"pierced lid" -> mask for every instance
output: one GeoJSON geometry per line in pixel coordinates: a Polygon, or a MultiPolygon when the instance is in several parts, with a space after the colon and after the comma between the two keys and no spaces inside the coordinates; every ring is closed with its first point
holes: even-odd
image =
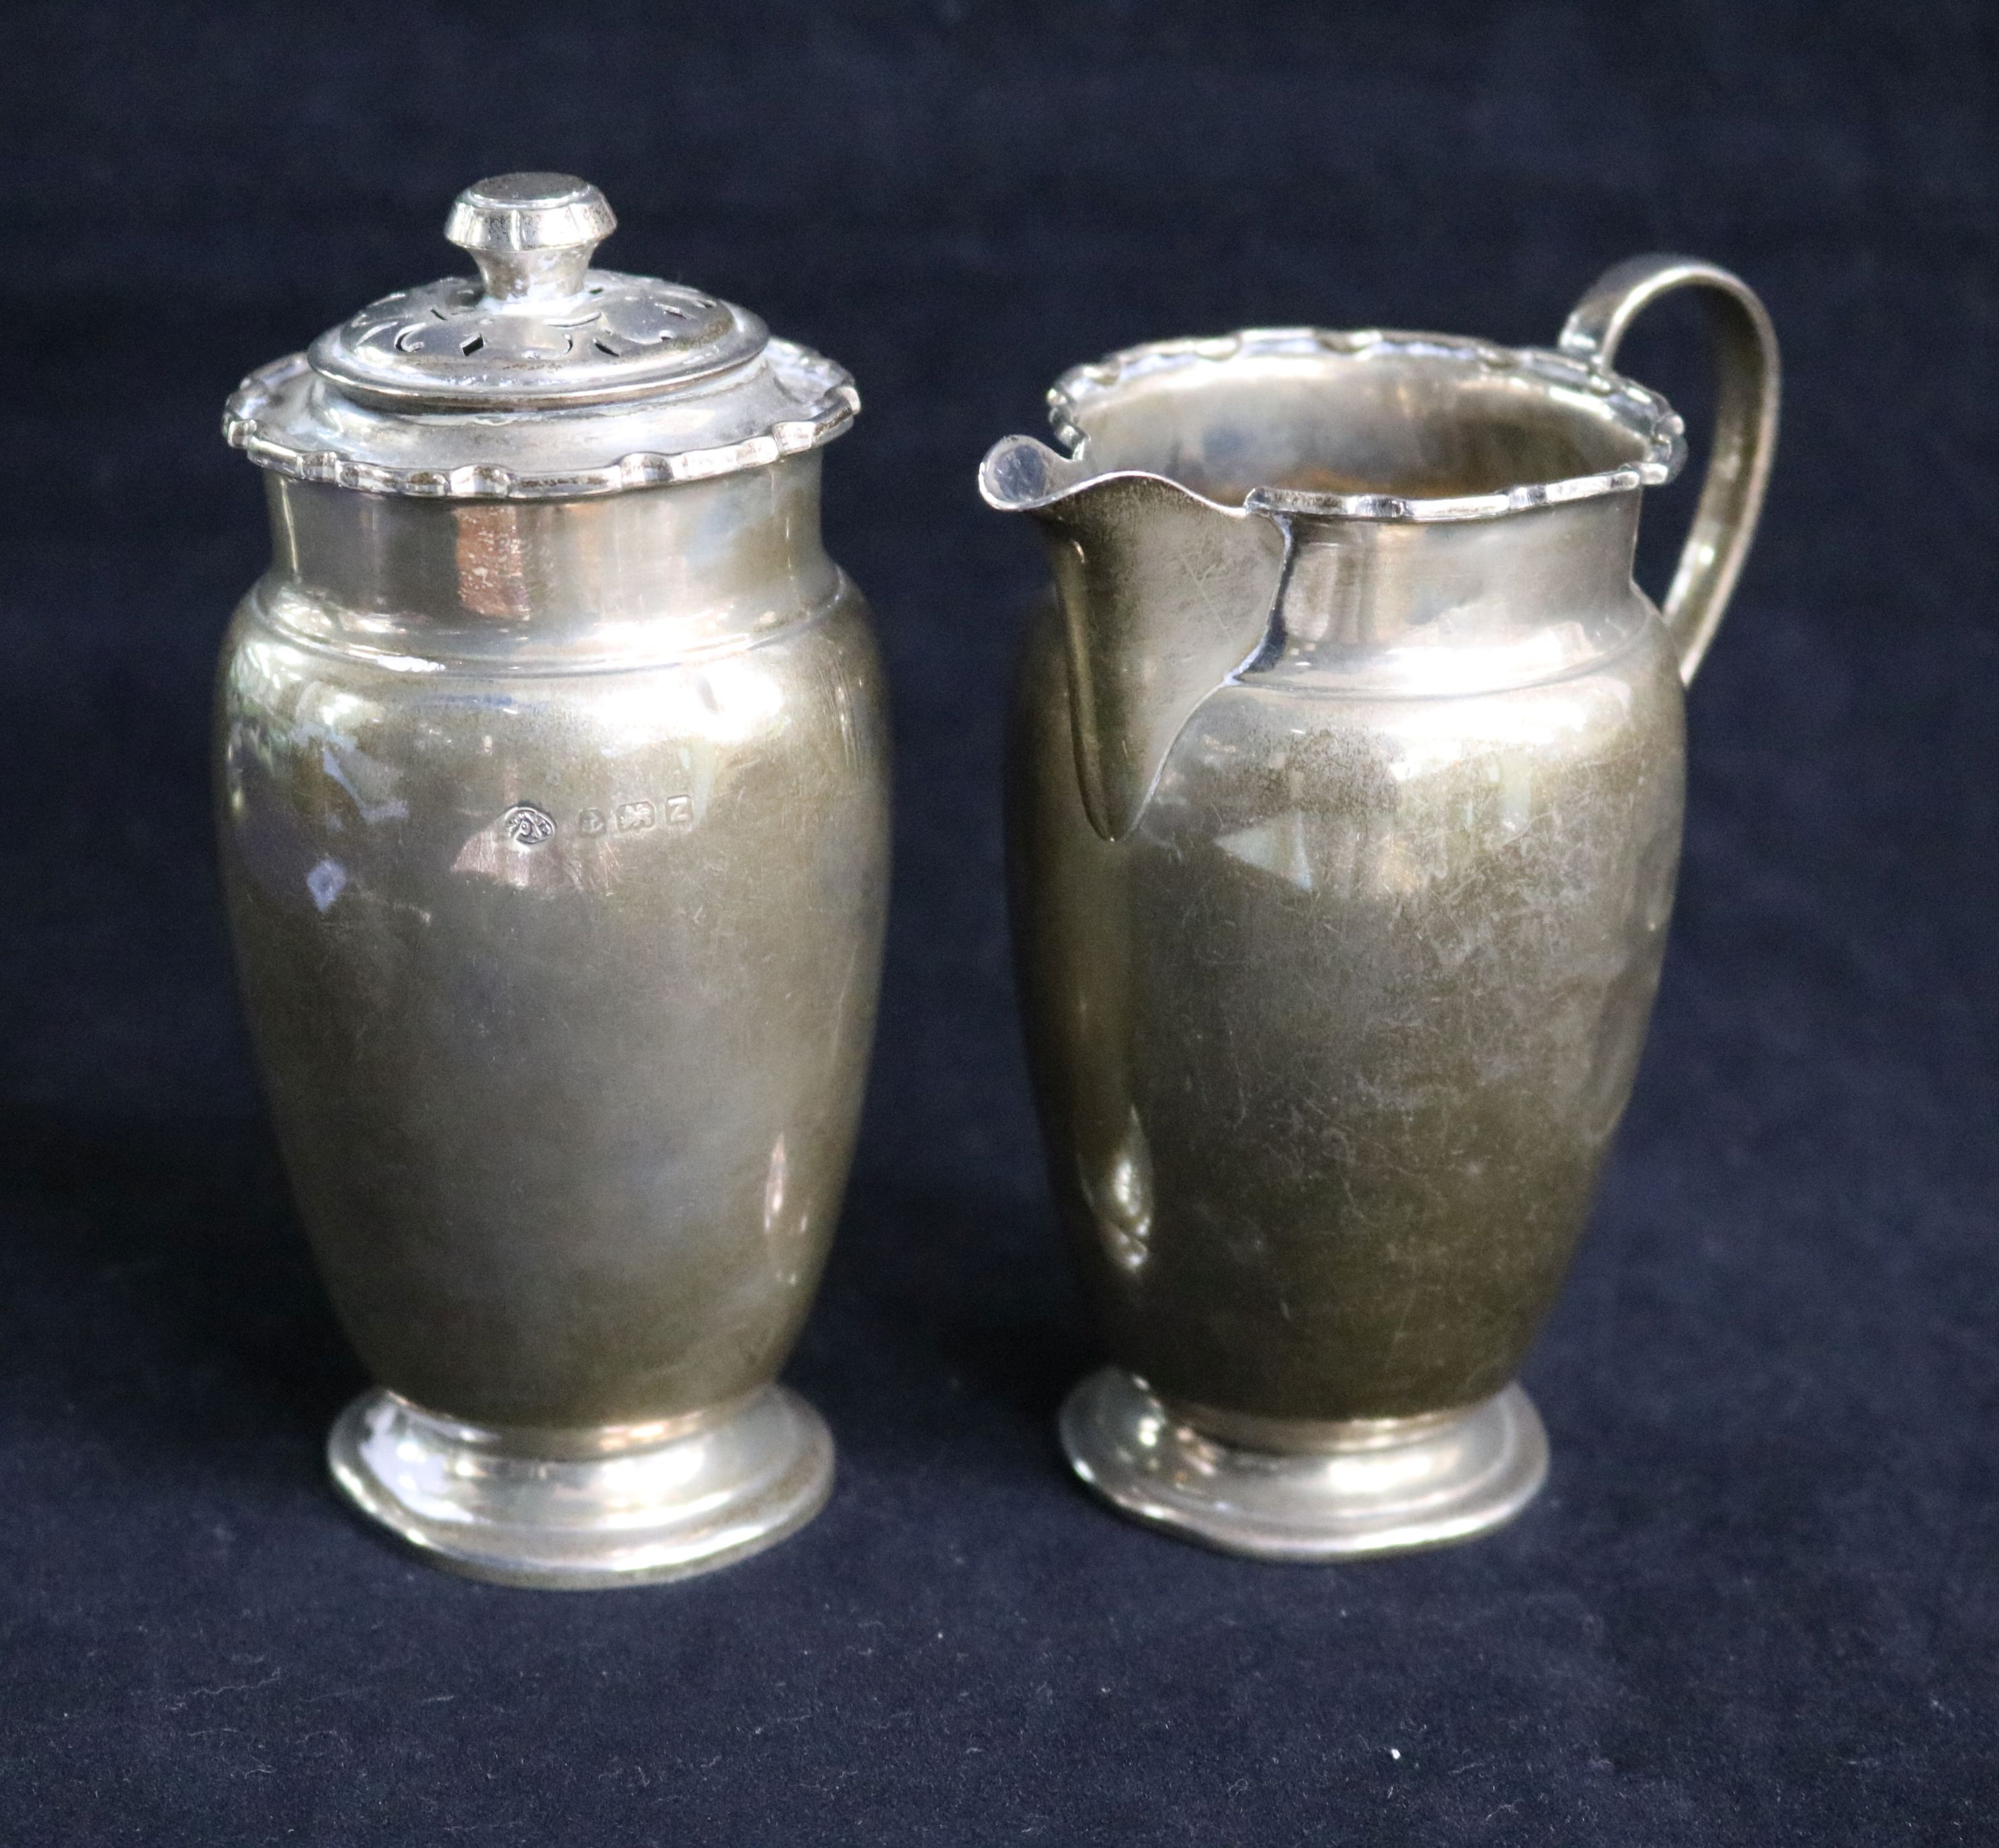
{"type": "Polygon", "coordinates": [[[296,355],[254,373],[229,402],[224,434],[255,462],[282,473],[378,492],[553,498],[726,473],[828,440],[853,419],[859,399],[844,369],[770,334],[754,314],[681,285],[590,267],[591,254],[616,223],[600,190],[570,175],[526,172],[483,180],[458,196],[445,225],[446,238],[473,256],[480,278],[452,277],[383,297],[296,355]]]}

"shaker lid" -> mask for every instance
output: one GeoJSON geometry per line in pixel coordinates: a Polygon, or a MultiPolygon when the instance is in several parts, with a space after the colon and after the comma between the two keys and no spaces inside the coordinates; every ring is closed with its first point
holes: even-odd
{"type": "Polygon", "coordinates": [[[373,491],[471,498],[565,498],[732,473],[828,441],[854,419],[859,399],[845,370],[805,349],[773,338],[756,315],[688,287],[589,266],[592,251],[616,223],[600,190],[570,175],[525,172],[483,180],[459,196],[445,225],[445,238],[473,255],[480,276],[447,278],[383,297],[296,354],[254,372],[228,403],[224,435],[258,464],[288,475],[373,491]]]}

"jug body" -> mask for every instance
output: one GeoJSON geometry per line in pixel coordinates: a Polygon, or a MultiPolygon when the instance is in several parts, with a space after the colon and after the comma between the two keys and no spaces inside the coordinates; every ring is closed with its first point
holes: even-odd
{"type": "Polygon", "coordinates": [[[1062,1433],[1079,1473],[1128,1511],[1232,1551],[1328,1558],[1468,1537],[1516,1513],[1546,1473],[1545,1438],[1514,1375],[1560,1288],[1636,1070],[1661,968],[1679,849],[1684,782],[1682,643],[1630,577],[1640,484],[1677,463],[1678,420],[1650,396],[1436,338],[1284,333],[1121,355],[1056,394],[1078,466],[1003,464],[1045,522],[1058,587],[1032,622],[1013,710],[1009,868],[1020,990],[1053,1189],[1112,1364],[1072,1396],[1062,1433]],[[1242,618],[1219,649],[1237,664],[1135,752],[1077,722],[1094,684],[1159,688],[1218,593],[1242,618]],[[1115,503],[1154,470],[1206,504],[1148,524],[1115,503]],[[1174,563],[1173,521],[1207,522],[1205,557],[1238,560],[1234,576],[1174,563]],[[1123,626],[1131,658],[1093,658],[1090,629],[1123,626]],[[1150,605],[1105,613],[1107,582],[1145,584],[1150,605]]]}
{"type": "Polygon", "coordinates": [[[220,665],[216,753],[221,856],[248,1017],[299,1210],[336,1313],[379,1388],[348,1411],[331,1444],[335,1480],[364,1510],[457,1570],[520,1583],[584,1586],[677,1576],[736,1558],[809,1519],[830,1485],[831,1444],[811,1409],[774,1383],[809,1307],[844,1190],[864,1079],[882,938],[888,845],[885,708],[864,603],[820,543],[816,446],[753,465],[608,491],[486,494],[384,491],[277,468],[268,480],[275,561],[236,614],[220,665]]]}
{"type": "Polygon", "coordinates": [[[1011,849],[1019,969],[1054,1184],[1112,1356],[1207,1430],[1263,1419],[1335,1423],[1463,1409],[1493,1396],[1511,1381],[1559,1285],[1636,1069],[1663,953],[1679,850],[1683,779],[1682,695],[1674,649],[1651,610],[1608,609],[1598,646],[1566,672],[1479,688],[1376,692],[1297,661],[1243,674],[1204,702],[1176,740],[1139,823],[1122,842],[1103,841],[1078,798],[1060,619],[1045,605],[1028,643],[1016,708],[1011,849]]]}

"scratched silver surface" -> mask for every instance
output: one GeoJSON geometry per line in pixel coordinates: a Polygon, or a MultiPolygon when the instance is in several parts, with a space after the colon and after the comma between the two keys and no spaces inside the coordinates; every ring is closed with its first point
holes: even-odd
{"type": "MultiPolygon", "coordinates": [[[[1082,1389],[1063,1429],[1079,1472],[1128,1510],[1252,1552],[1270,1548],[1230,1512],[1277,1465],[1398,1420],[1476,1420],[1505,1392],[1560,1286],[1635,1073],[1661,969],[1679,847],[1684,784],[1682,687],[1713,633],[1754,527],[1776,430],[1776,352],[1760,306],[1735,278],[1681,258],[1620,265],[1586,296],[1557,352],[1512,352],[1446,336],[1277,330],[1142,348],[1069,374],[1051,397],[1065,455],[1023,437],[997,446],[981,473],[986,498],[1040,524],[1055,584],[1033,623],[1016,701],[1010,827],[1016,950],[1051,1175],[1110,1352],[1134,1389],[1082,1389]],[[1645,300],[1692,283],[1716,300],[1721,428],[1687,556],[1662,612],[1632,582],[1640,496],[1682,457],[1680,421],[1660,399],[1608,370],[1617,335],[1645,300]],[[1135,1468],[1172,1430],[1195,1433],[1163,1502],[1135,1468]]],[[[1413,1544],[1411,1508],[1357,1506],[1338,1471],[1291,1470],[1291,1535],[1306,1558],[1413,1544]]],[[[1471,1466],[1478,1445],[1413,1439],[1406,1454],[1460,1459],[1461,1478],[1429,1481],[1433,1539],[1467,1538],[1519,1510],[1523,1476],[1499,1493],[1471,1466]]]]}

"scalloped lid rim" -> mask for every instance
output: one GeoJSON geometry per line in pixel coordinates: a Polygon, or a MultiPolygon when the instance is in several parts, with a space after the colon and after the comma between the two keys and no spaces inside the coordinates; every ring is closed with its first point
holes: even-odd
{"type": "Polygon", "coordinates": [[[731,396],[742,414],[718,421],[699,390],[559,412],[525,410],[476,413],[383,411],[348,399],[297,352],[251,373],[228,401],[223,419],[225,439],[258,466],[287,477],[363,491],[425,498],[529,499],[584,498],[711,478],[767,465],[831,441],[851,425],[860,409],[860,395],[844,368],[809,350],[774,337],[745,372],[762,375],[731,396]]]}

